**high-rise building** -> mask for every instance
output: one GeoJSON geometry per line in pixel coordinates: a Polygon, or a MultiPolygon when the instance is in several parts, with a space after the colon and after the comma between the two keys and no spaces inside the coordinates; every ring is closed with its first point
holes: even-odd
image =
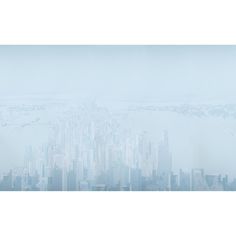
{"type": "Polygon", "coordinates": [[[164,133],[164,138],[162,142],[161,142],[159,146],[158,159],[158,167],[157,169],[158,175],[170,175],[170,174],[172,170],[172,156],[169,150],[169,145],[168,134],[166,130],[164,133]]]}
{"type": "Polygon", "coordinates": [[[181,170],[179,172],[179,190],[182,191],[190,191],[191,187],[191,183],[190,174],[188,173],[186,173],[181,170]]]}
{"type": "Polygon", "coordinates": [[[12,171],[10,171],[7,175],[3,176],[3,178],[0,186],[0,190],[5,191],[11,191],[12,189],[12,183],[13,185],[12,180],[12,171]]]}
{"type": "Polygon", "coordinates": [[[193,169],[192,172],[192,190],[195,191],[201,191],[206,190],[206,185],[204,175],[204,170],[202,169],[193,169]]]}
{"type": "Polygon", "coordinates": [[[61,169],[56,166],[55,166],[52,171],[51,175],[48,179],[48,190],[51,191],[62,191],[62,169],[61,169]]]}
{"type": "Polygon", "coordinates": [[[16,176],[13,183],[13,190],[16,191],[21,191],[22,189],[22,177],[20,176],[16,176]]]}
{"type": "Polygon", "coordinates": [[[178,177],[178,175],[172,173],[171,176],[170,181],[171,179],[170,183],[172,192],[173,191],[175,191],[179,190],[178,177]]]}
{"type": "Polygon", "coordinates": [[[76,174],[74,170],[70,170],[69,172],[68,170],[67,177],[67,190],[70,191],[76,191],[76,174]]]}

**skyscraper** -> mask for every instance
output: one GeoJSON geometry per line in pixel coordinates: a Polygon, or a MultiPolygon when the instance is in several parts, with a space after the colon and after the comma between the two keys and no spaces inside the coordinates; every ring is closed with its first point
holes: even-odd
{"type": "Polygon", "coordinates": [[[48,180],[48,190],[51,191],[62,191],[62,170],[56,166],[55,166],[52,171],[51,175],[48,180]]]}
{"type": "Polygon", "coordinates": [[[171,173],[172,169],[172,157],[170,152],[169,151],[169,147],[168,134],[166,130],[164,133],[164,138],[162,142],[161,142],[159,146],[158,157],[158,166],[157,171],[158,169],[158,175],[168,175],[171,173]]]}

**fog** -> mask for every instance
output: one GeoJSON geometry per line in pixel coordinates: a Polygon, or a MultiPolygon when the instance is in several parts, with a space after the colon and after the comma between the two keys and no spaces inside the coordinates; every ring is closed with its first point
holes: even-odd
{"type": "Polygon", "coordinates": [[[152,142],[160,143],[163,135],[163,129],[168,131],[170,146],[173,162],[173,170],[197,168],[203,168],[210,173],[226,173],[236,178],[236,145],[236,120],[234,107],[223,107],[229,104],[236,104],[235,88],[236,84],[236,46],[0,46],[0,104],[1,108],[0,147],[0,160],[1,170],[5,171],[11,168],[23,165],[26,147],[31,146],[38,150],[49,142],[51,133],[50,125],[60,117],[64,117],[64,112],[70,111],[72,106],[93,103],[98,107],[106,108],[120,124],[123,129],[130,129],[134,134],[146,131],[152,142]],[[198,105],[205,105],[209,107],[197,108],[201,112],[209,112],[202,117],[191,112],[198,105]],[[44,107],[39,111],[23,110],[31,104],[44,107]],[[190,106],[188,113],[181,106],[186,104],[190,106]],[[53,103],[61,103],[61,108],[54,108],[53,103]],[[41,121],[34,123],[37,118],[41,121]],[[163,110],[165,106],[171,106],[163,110]]]}
{"type": "Polygon", "coordinates": [[[191,101],[228,100],[233,102],[235,98],[234,87],[236,73],[235,69],[236,47],[232,46],[0,46],[0,74],[1,82],[0,93],[5,95],[46,94],[73,94],[91,98],[126,99],[130,100],[157,99],[176,101],[191,101]]]}

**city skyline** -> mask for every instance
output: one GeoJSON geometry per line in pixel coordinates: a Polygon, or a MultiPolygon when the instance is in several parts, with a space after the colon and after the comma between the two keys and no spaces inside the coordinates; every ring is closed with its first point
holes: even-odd
{"type": "Polygon", "coordinates": [[[234,90],[236,46],[0,46],[0,76],[2,85],[0,89],[0,190],[40,190],[44,191],[63,190],[128,190],[132,191],[165,190],[235,190],[236,166],[236,150],[235,146],[236,130],[236,97],[234,90]]]}

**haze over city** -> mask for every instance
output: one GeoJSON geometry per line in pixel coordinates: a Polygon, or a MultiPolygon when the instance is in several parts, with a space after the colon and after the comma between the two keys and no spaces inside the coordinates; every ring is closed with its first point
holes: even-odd
{"type": "Polygon", "coordinates": [[[93,190],[193,190],[190,183],[194,177],[194,169],[201,170],[197,172],[198,186],[195,182],[195,190],[235,190],[236,182],[228,183],[228,176],[231,182],[236,178],[236,150],[235,146],[236,136],[236,97],[235,93],[236,63],[236,46],[0,46],[0,155],[0,171],[2,176],[9,177],[8,172],[13,171],[10,179],[17,177],[18,188],[25,190],[93,190]],[[38,183],[30,187],[23,177],[26,173],[37,179],[38,183]],[[168,185],[168,176],[172,174],[173,187],[168,185]],[[57,182],[53,178],[59,178],[61,172],[61,180],[57,182]],[[180,178],[185,178],[181,188],[180,178]],[[163,181],[159,185],[160,175],[163,181]],[[221,179],[226,174],[227,178],[221,179]]]}

